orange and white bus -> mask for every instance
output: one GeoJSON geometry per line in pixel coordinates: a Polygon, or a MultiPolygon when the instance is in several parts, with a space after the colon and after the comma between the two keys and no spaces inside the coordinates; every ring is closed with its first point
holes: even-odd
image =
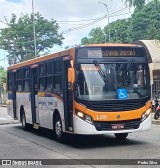
{"type": "Polygon", "coordinates": [[[21,121],[23,129],[26,130],[29,125],[33,125],[33,128],[39,128],[41,127],[53,130],[58,141],[63,141],[65,133],[89,135],[98,134],[115,134],[116,138],[121,139],[125,139],[129,133],[147,130],[151,128],[151,116],[150,85],[149,70],[146,52],[144,48],[138,45],[126,44],[91,44],[93,45],[88,45],[76,47],[62,51],[23,62],[13,65],[8,68],[8,112],[13,118],[21,121]]]}

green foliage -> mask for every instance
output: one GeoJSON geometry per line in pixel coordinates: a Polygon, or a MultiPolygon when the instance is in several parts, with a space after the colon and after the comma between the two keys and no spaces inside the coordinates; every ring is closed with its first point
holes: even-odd
{"type": "Polygon", "coordinates": [[[159,39],[160,25],[160,2],[154,3],[156,2],[150,2],[141,10],[134,12],[134,15],[133,13],[132,18],[130,28],[131,41],[133,41],[141,39],[159,39]]]}
{"type": "Polygon", "coordinates": [[[125,0],[125,4],[127,5],[128,3],[129,7],[131,7],[133,6],[139,9],[143,8],[145,4],[146,0],[125,0]]]}
{"type": "MultiPolygon", "coordinates": [[[[118,19],[117,21],[110,23],[110,42],[113,43],[128,43],[129,39],[128,38],[128,30],[130,23],[130,19],[118,19]]],[[[104,33],[105,31],[107,35],[109,33],[108,29],[108,25],[104,27],[104,33]]],[[[107,42],[109,42],[108,40],[107,38],[107,42]]]]}
{"type": "Polygon", "coordinates": [[[129,41],[128,36],[128,28],[130,23],[130,19],[121,19],[123,20],[118,20],[114,22],[110,23],[109,27],[108,26],[108,25],[104,27],[104,30],[103,30],[100,28],[93,28],[89,34],[89,37],[85,37],[81,39],[81,44],[85,44],[100,43],[105,43],[105,40],[108,44],[109,42],[116,43],[127,43],[129,41]],[[109,29],[110,27],[110,42],[109,39],[109,29]],[[105,39],[106,37],[106,41],[105,39]]]}
{"type": "MultiPolygon", "coordinates": [[[[21,17],[19,18],[14,14],[12,14],[12,17],[9,22],[5,17],[5,22],[7,26],[7,27],[0,30],[0,48],[6,50],[9,54],[8,58],[9,62],[9,64],[14,63],[15,63],[29,59],[34,57],[34,41],[33,20],[33,14],[21,14],[21,17]]],[[[54,45],[61,45],[62,43],[63,38],[64,40],[63,35],[58,33],[59,27],[55,20],[48,20],[43,17],[38,13],[36,13],[34,17],[35,23],[36,42],[36,46],[37,56],[41,55],[41,53],[49,49],[50,48],[54,47],[54,45]]]]}
{"type": "MultiPolygon", "coordinates": [[[[104,31],[100,28],[93,28],[89,34],[89,37],[86,37],[82,38],[81,42],[82,44],[97,43],[104,43],[105,38],[104,34],[106,34],[106,40],[107,44],[109,42],[108,38],[109,30],[110,28],[110,42],[115,43],[130,43],[137,40],[144,39],[148,39],[150,40],[155,39],[159,39],[160,41],[160,1],[150,1],[152,2],[148,3],[141,8],[136,8],[131,18],[127,19],[123,19],[115,21],[104,27],[104,31]]],[[[135,3],[137,2],[139,1],[135,1],[135,3]]]]}
{"type": "Polygon", "coordinates": [[[105,35],[103,31],[100,27],[96,28],[93,28],[89,34],[89,37],[85,37],[81,39],[81,44],[87,44],[98,43],[96,44],[100,43],[104,43],[105,41],[105,35]]]}
{"type": "Polygon", "coordinates": [[[3,69],[5,68],[1,67],[0,68],[0,83],[6,83],[7,79],[7,71],[3,69]]]}

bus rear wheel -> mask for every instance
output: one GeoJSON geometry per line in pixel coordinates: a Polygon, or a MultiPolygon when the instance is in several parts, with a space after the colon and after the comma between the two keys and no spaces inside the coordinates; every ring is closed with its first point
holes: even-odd
{"type": "Polygon", "coordinates": [[[57,141],[62,143],[64,140],[64,134],[62,130],[62,124],[61,119],[59,115],[57,115],[54,123],[54,128],[55,136],[57,141]]]}
{"type": "Polygon", "coordinates": [[[128,135],[128,133],[116,133],[114,134],[118,140],[125,140],[128,135]]]}

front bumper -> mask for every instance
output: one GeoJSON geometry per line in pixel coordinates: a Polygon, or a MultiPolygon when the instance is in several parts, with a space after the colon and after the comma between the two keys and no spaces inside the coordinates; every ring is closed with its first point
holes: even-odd
{"type": "Polygon", "coordinates": [[[144,121],[140,123],[138,128],[134,129],[135,128],[131,129],[127,129],[111,130],[113,129],[105,131],[104,130],[100,131],[97,131],[97,130],[94,125],[88,123],[81,119],[77,116],[75,114],[74,119],[74,133],[77,134],[91,135],[102,134],[123,133],[127,133],[143,131],[148,130],[151,128],[151,113],[144,121]]]}

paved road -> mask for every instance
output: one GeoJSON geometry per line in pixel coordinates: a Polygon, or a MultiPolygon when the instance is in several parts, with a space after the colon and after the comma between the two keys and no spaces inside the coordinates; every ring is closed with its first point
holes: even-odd
{"type": "MultiPolygon", "coordinates": [[[[149,160],[156,159],[160,159],[160,125],[153,124],[151,130],[149,131],[137,133],[133,133],[129,135],[126,141],[122,142],[118,142],[113,135],[99,136],[72,136],[68,137],[66,144],[60,144],[56,142],[50,132],[45,130],[39,134],[32,130],[26,132],[21,129],[21,123],[14,124],[6,124],[0,125],[0,159],[144,159],[142,160],[151,159],[149,160]]],[[[101,166],[91,165],[83,166],[84,165],[76,166],[72,165],[68,166],[62,166],[65,167],[86,167],[84,168],[93,167],[106,167],[105,165],[101,166]]],[[[5,116],[2,117],[2,110],[0,110],[1,116],[3,119],[5,116]]],[[[125,167],[123,166],[109,166],[112,167],[125,167]]],[[[82,161],[77,160],[82,164],[82,161]]],[[[6,115],[7,119],[10,118],[6,115]]],[[[136,165],[131,167],[137,167],[136,165]]],[[[57,167],[62,167],[61,165],[57,167]]]]}
{"type": "MultiPolygon", "coordinates": [[[[76,136],[72,136],[68,138],[66,144],[60,144],[56,142],[49,132],[44,132],[39,135],[37,135],[34,131],[30,131],[26,132],[21,129],[21,124],[11,124],[7,125],[0,125],[0,158],[3,159],[144,159],[142,160],[151,159],[149,160],[156,159],[160,159],[160,132],[159,134],[160,129],[160,125],[153,125],[152,130],[145,132],[138,133],[134,133],[129,135],[126,141],[122,142],[118,142],[113,135],[99,136],[82,136],[80,137],[76,136]]],[[[93,165],[91,167],[97,167],[99,166],[93,165]]]]}

